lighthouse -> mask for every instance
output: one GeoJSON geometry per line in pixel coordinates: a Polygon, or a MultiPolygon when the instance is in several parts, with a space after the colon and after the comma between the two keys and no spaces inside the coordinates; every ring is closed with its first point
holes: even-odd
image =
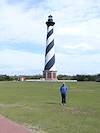
{"type": "Polygon", "coordinates": [[[45,58],[45,65],[43,73],[45,80],[56,80],[57,78],[57,73],[56,75],[57,72],[55,66],[55,56],[54,41],[54,28],[53,30],[55,23],[54,21],[53,23],[53,18],[50,14],[50,16],[48,16],[48,21],[46,22],[47,28],[47,32],[46,43],[45,58]]]}

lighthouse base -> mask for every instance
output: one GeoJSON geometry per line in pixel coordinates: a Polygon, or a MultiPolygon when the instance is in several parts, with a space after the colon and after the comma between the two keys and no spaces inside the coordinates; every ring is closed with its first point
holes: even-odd
{"type": "Polygon", "coordinates": [[[43,71],[43,76],[45,79],[46,80],[57,80],[57,71],[52,71],[47,70],[43,71]]]}

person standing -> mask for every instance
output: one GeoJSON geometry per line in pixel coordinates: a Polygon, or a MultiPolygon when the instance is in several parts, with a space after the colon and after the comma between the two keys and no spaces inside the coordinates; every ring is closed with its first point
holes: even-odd
{"type": "Polygon", "coordinates": [[[64,82],[60,88],[60,90],[62,101],[63,106],[65,103],[66,105],[66,97],[68,90],[69,89],[65,86],[64,82]]]}

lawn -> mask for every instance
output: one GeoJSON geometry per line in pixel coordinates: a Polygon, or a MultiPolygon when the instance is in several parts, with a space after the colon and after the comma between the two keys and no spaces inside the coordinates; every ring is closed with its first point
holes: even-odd
{"type": "Polygon", "coordinates": [[[43,131],[46,133],[99,133],[100,131],[100,83],[94,82],[84,82],[70,83],[66,83],[69,89],[68,94],[68,98],[67,105],[63,106],[60,103],[61,100],[59,92],[59,87],[62,83],[41,82],[0,82],[0,114],[1,114],[17,122],[25,125],[34,129],[38,131],[43,131]]]}

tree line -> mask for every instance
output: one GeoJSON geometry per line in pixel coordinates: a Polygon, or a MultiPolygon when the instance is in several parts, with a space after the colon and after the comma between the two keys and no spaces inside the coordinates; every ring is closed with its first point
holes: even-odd
{"type": "MultiPolygon", "coordinates": [[[[92,75],[82,75],[76,74],[78,75],[69,76],[71,75],[58,75],[57,78],[59,80],[71,80],[84,81],[93,81],[100,82],[100,74],[92,75]]],[[[11,81],[16,80],[17,81],[20,76],[15,76],[17,75],[13,76],[5,75],[0,75],[0,81],[11,81]]],[[[25,78],[28,79],[42,79],[43,77],[43,75],[31,75],[33,76],[28,75],[24,75],[25,78]]]]}
{"type": "Polygon", "coordinates": [[[70,76],[68,75],[58,75],[58,79],[61,80],[71,80],[84,81],[93,81],[100,82],[100,74],[94,75],[81,75],[77,74],[77,75],[70,76]]]}

